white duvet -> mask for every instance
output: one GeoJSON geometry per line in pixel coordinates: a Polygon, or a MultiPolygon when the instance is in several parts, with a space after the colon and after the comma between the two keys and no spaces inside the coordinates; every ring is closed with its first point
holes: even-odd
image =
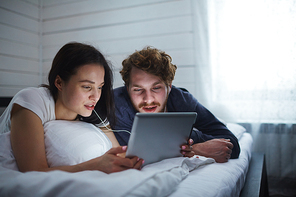
{"type": "Polygon", "coordinates": [[[187,177],[190,171],[202,165],[209,164],[215,162],[211,159],[183,158],[173,158],[144,167],[141,171],[135,170],[127,170],[119,173],[107,174],[97,171],[87,171],[75,173],[69,173],[60,171],[46,172],[31,172],[23,173],[16,171],[5,169],[0,166],[0,196],[83,196],[165,196],[171,193],[185,177],[187,177]]]}
{"type": "Polygon", "coordinates": [[[250,133],[243,133],[239,141],[241,148],[241,153],[239,159],[233,159],[226,163],[215,163],[213,159],[203,157],[195,158],[186,158],[182,157],[169,159],[156,163],[145,166],[141,171],[135,170],[129,170],[117,173],[107,174],[97,171],[87,171],[75,173],[69,173],[60,171],[44,172],[31,172],[23,173],[0,166],[0,196],[83,196],[203,196],[238,196],[243,186],[251,155],[252,139],[250,133]]]}

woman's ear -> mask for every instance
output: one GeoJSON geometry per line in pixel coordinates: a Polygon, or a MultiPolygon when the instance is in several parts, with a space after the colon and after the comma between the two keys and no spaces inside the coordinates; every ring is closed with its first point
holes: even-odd
{"type": "Polygon", "coordinates": [[[59,75],[57,75],[55,80],[55,84],[56,88],[60,91],[62,90],[62,80],[59,75]]]}

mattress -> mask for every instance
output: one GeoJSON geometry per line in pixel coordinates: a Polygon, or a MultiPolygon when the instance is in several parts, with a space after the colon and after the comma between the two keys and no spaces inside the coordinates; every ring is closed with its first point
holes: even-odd
{"type": "Polygon", "coordinates": [[[75,173],[70,173],[61,171],[41,172],[29,172],[23,173],[0,166],[0,196],[83,196],[172,196],[170,197],[181,196],[238,196],[244,184],[249,164],[251,158],[252,138],[249,133],[244,132],[240,137],[239,141],[241,149],[240,155],[238,159],[232,159],[225,163],[217,163],[211,158],[200,157],[187,158],[181,157],[168,159],[152,164],[145,166],[141,171],[132,169],[116,173],[108,174],[98,171],[86,171],[75,173]]]}

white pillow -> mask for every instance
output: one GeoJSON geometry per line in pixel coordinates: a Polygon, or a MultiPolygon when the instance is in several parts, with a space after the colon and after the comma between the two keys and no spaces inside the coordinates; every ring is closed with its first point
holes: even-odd
{"type": "Polygon", "coordinates": [[[50,167],[68,165],[73,165],[87,161],[94,158],[102,155],[112,147],[112,144],[108,137],[98,128],[92,124],[80,121],[53,120],[48,122],[44,124],[45,139],[45,143],[47,159],[48,163],[50,167]]]}
{"type": "Polygon", "coordinates": [[[238,124],[234,123],[227,123],[226,125],[229,130],[236,136],[238,140],[240,139],[244,132],[246,132],[246,129],[242,126],[238,124]]]}

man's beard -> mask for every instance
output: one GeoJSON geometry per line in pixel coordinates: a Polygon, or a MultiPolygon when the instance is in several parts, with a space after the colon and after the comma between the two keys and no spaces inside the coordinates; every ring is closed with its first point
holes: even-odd
{"type": "MultiPolygon", "coordinates": [[[[140,109],[146,106],[150,106],[152,105],[157,106],[161,106],[161,104],[159,102],[145,103],[144,102],[140,103],[137,107],[136,104],[132,101],[131,101],[134,107],[134,109],[140,109]]],[[[167,95],[163,106],[161,110],[158,112],[164,112],[166,111],[166,107],[168,98],[168,95],[167,95]]],[[[139,112],[139,110],[136,111],[139,112]]]]}

